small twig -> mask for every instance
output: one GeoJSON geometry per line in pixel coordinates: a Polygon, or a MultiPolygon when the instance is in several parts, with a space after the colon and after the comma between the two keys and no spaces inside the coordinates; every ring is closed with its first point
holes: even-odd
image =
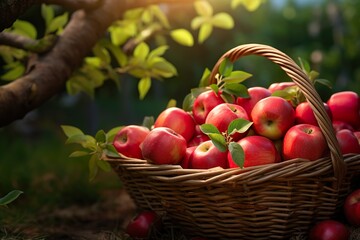
{"type": "Polygon", "coordinates": [[[20,35],[8,32],[1,32],[0,35],[0,45],[4,45],[13,47],[37,53],[41,53],[45,52],[51,48],[54,45],[56,38],[54,35],[49,35],[45,37],[42,39],[37,40],[33,39],[20,35]]]}

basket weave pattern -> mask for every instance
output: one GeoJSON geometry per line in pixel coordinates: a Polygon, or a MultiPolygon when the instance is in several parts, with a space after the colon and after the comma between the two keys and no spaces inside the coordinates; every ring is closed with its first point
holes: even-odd
{"type": "Polygon", "coordinates": [[[279,163],[246,168],[227,169],[217,168],[208,170],[194,169],[183,169],[178,165],[153,165],[144,160],[127,158],[108,159],[129,193],[139,208],[154,210],[164,215],[166,220],[182,227],[186,233],[211,237],[217,239],[287,239],[295,234],[306,232],[315,221],[331,218],[342,206],[345,197],[351,190],[352,184],[360,173],[360,155],[341,155],[337,141],[330,120],[327,115],[321,99],[308,78],[290,57],[278,50],[266,45],[256,44],[245,44],[234,48],[225,53],[214,66],[210,78],[213,82],[222,59],[228,58],[233,62],[244,56],[251,55],[263,56],[280,66],[286,73],[299,87],[312,107],[320,127],[325,137],[330,150],[330,156],[314,161],[295,159],[279,163]]]}

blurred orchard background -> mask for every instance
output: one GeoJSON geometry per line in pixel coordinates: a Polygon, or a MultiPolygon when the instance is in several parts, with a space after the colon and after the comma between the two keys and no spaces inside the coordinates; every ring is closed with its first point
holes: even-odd
{"type": "MultiPolygon", "coordinates": [[[[200,79],[205,68],[211,69],[217,60],[224,52],[237,45],[249,43],[259,43],[271,45],[286,53],[296,61],[300,58],[309,62],[312,68],[320,73],[319,77],[332,81],[333,89],[319,86],[318,90],[324,100],[333,92],[349,89],[360,93],[360,0],[264,0],[255,11],[249,11],[243,4],[231,9],[230,1],[208,0],[215,12],[227,12],[233,17],[234,25],[232,29],[214,28],[210,36],[202,44],[197,41],[198,30],[190,29],[190,20],[197,15],[192,2],[186,1],[181,4],[165,4],[161,6],[173,28],[187,28],[195,38],[194,45],[190,47],[179,44],[168,38],[166,44],[170,47],[163,56],[177,68],[177,75],[162,81],[152,80],[150,89],[144,99],[139,99],[138,87],[138,79],[128,75],[121,76],[118,87],[113,81],[105,81],[103,86],[95,90],[93,98],[86,93],[68,94],[65,89],[38,108],[28,113],[24,119],[15,121],[8,125],[0,128],[0,196],[4,195],[15,188],[25,192],[7,208],[0,208],[0,239],[23,234],[38,237],[45,233],[33,226],[51,226],[60,229],[66,215],[66,221],[75,225],[80,221],[96,222],[96,218],[101,219],[100,215],[92,214],[92,219],[83,217],[84,213],[79,211],[94,213],[94,207],[109,215],[109,209],[115,207],[115,200],[121,190],[121,183],[113,173],[101,173],[93,182],[88,181],[87,158],[68,158],[75,146],[65,144],[66,138],[61,130],[60,125],[70,125],[78,127],[88,134],[93,135],[100,129],[107,131],[116,126],[132,124],[141,124],[145,116],[157,116],[167,105],[169,99],[175,99],[180,107],[183,99],[190,89],[198,86],[200,79]],[[110,206],[99,208],[99,202],[110,202],[110,206]]],[[[269,86],[271,82],[290,81],[280,68],[263,58],[250,56],[236,62],[236,68],[254,74],[244,83],[248,86],[269,86]]],[[[43,27],[40,5],[34,5],[19,18],[31,22],[40,32],[43,27]]],[[[120,228],[115,222],[122,217],[112,210],[113,229],[120,228]]],[[[145,41],[151,46],[157,38],[150,38],[145,41]]],[[[0,76],[7,71],[0,67],[0,76]]],[[[0,66],[6,64],[0,59],[0,66]]],[[[1,80],[1,85],[8,82],[1,80]]]]}

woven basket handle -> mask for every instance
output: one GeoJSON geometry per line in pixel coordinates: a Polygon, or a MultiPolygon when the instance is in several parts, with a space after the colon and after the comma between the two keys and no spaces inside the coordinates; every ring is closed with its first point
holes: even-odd
{"type": "Polygon", "coordinates": [[[216,83],[215,77],[218,72],[219,67],[222,61],[227,58],[232,62],[234,62],[243,56],[254,55],[262,56],[270,60],[281,67],[285,72],[300,89],[303,93],[313,110],[318,123],[324,135],[330,150],[330,154],[335,177],[337,178],[339,184],[340,184],[346,172],[346,168],[334,130],[330,119],[324,107],[323,102],[310,80],[300,67],[288,56],[284,53],[270,46],[259,44],[243,44],[231,49],[221,56],[213,68],[210,77],[210,83],[216,83]]]}

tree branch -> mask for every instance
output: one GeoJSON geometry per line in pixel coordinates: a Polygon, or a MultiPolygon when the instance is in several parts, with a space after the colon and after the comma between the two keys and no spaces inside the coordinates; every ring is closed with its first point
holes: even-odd
{"type": "Polygon", "coordinates": [[[69,23],[53,48],[47,54],[40,56],[33,64],[31,69],[28,74],[6,85],[0,87],[0,126],[4,126],[17,119],[24,117],[26,113],[38,107],[44,102],[59,92],[63,91],[65,83],[75,69],[81,65],[83,58],[87,55],[98,40],[105,32],[107,28],[110,24],[121,16],[122,12],[121,6],[117,0],[104,0],[103,5],[97,9],[88,13],[80,9],[74,13],[69,23]]]}

